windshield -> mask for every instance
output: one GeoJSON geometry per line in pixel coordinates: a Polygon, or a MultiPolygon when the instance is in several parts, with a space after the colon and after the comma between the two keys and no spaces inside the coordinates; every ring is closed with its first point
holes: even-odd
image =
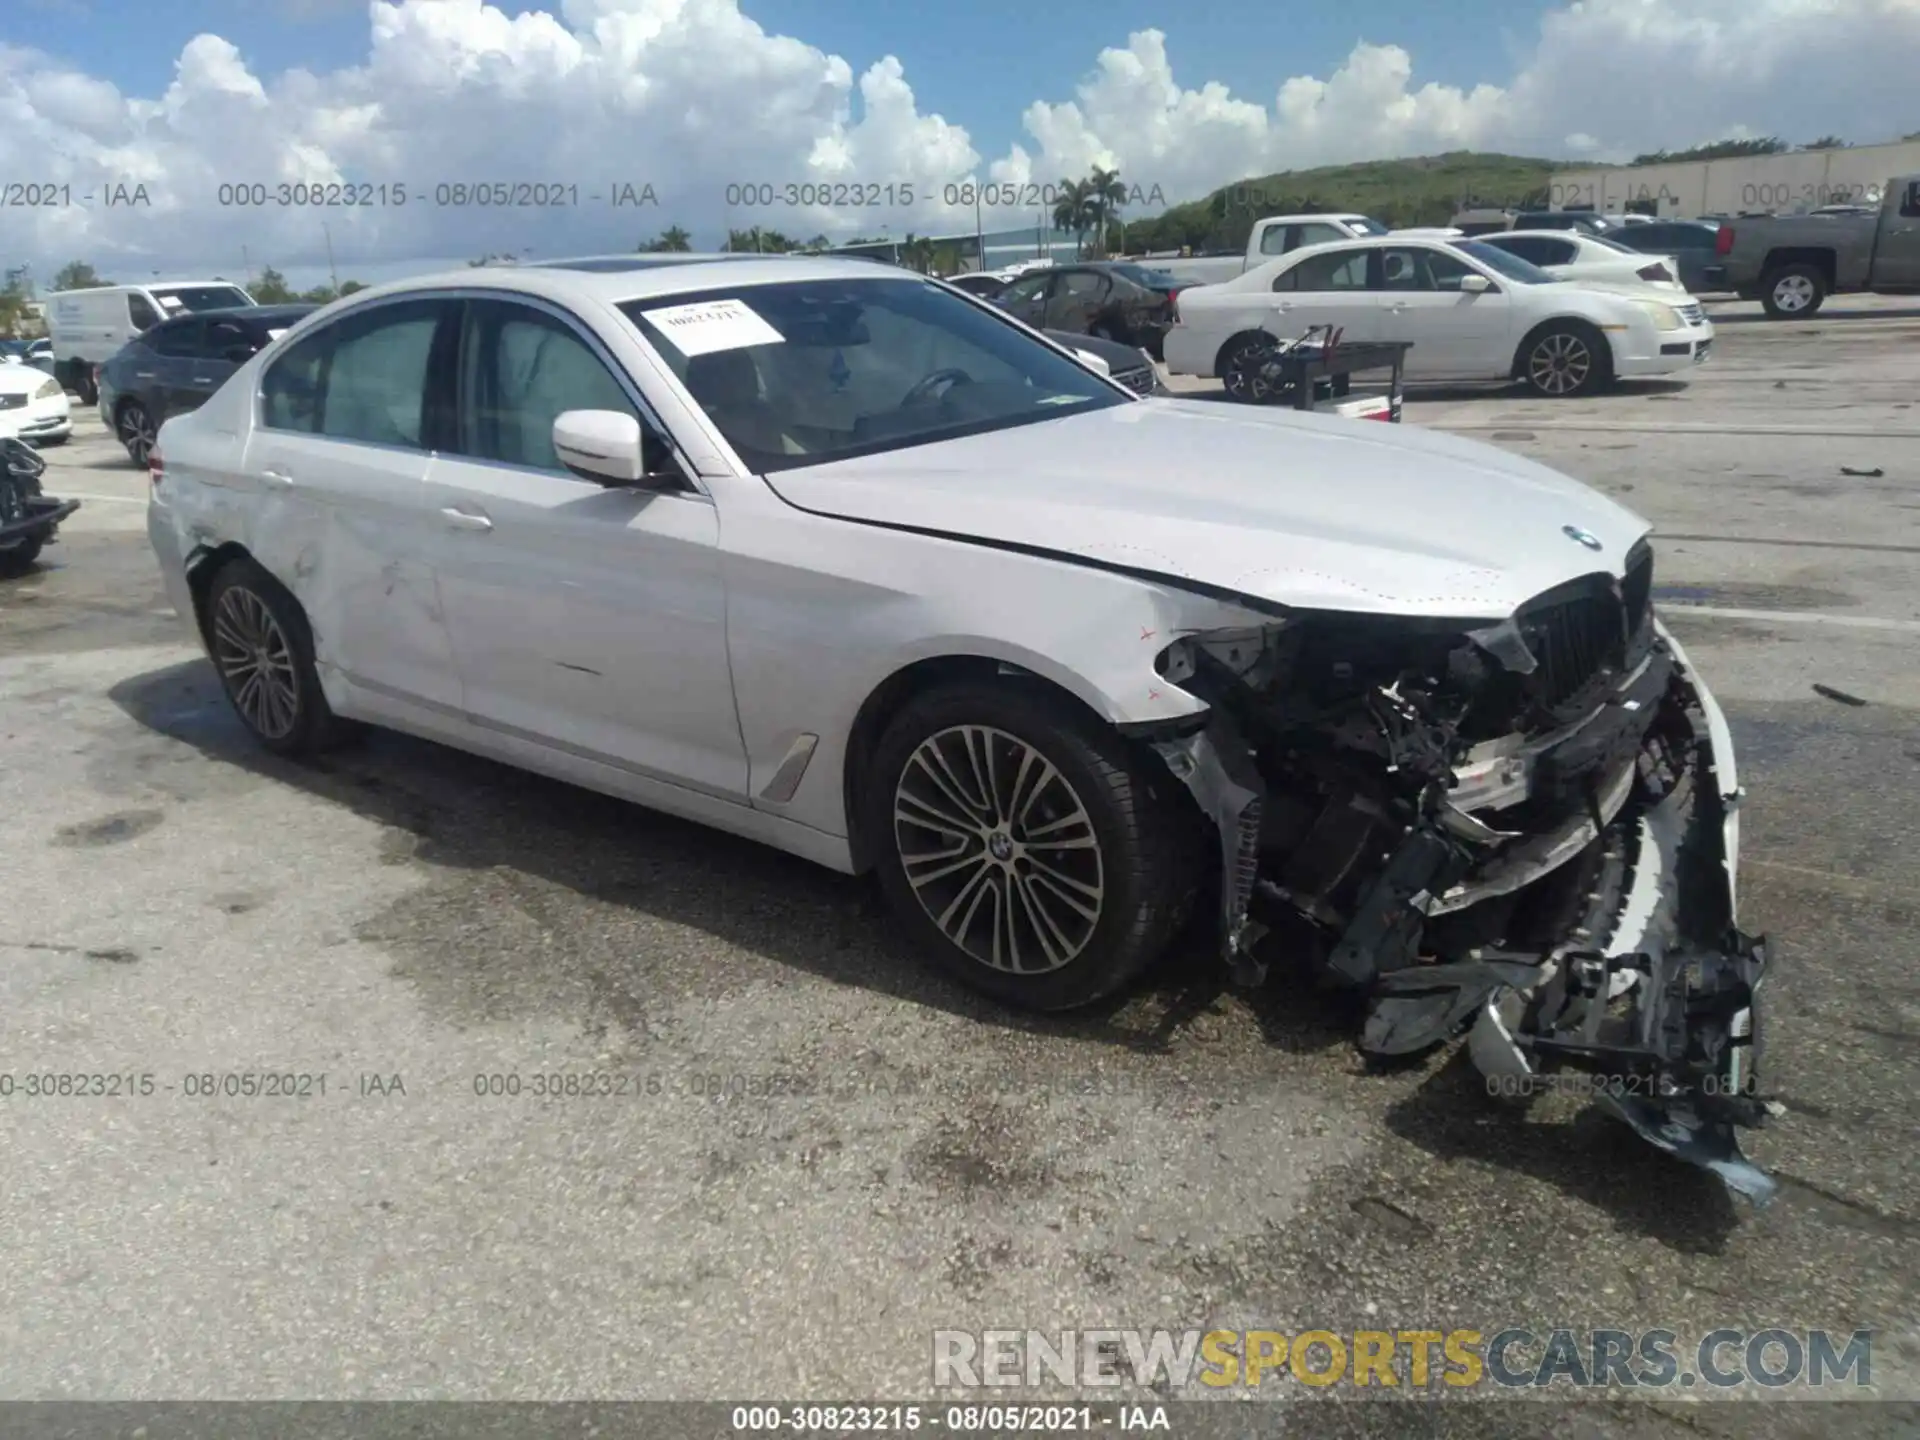
{"type": "Polygon", "coordinates": [[[1476,240],[1453,241],[1454,248],[1467,255],[1504,277],[1522,284],[1544,284],[1555,283],[1555,277],[1536,266],[1511,254],[1497,246],[1476,240]]]}
{"type": "Polygon", "coordinates": [[[153,288],[149,292],[168,314],[252,306],[254,302],[246,292],[237,287],[224,285],[153,288]]]}
{"type": "Polygon", "coordinates": [[[1391,233],[1390,229],[1383,223],[1370,217],[1355,216],[1346,218],[1346,224],[1357,234],[1370,236],[1385,235],[1391,233]]]}
{"type": "Polygon", "coordinates": [[[619,307],[651,342],[747,466],[768,473],[1056,419],[1068,414],[1133,403],[1133,398],[1004,320],[931,281],[861,277],[718,289],[628,302],[619,307]]]}
{"type": "Polygon", "coordinates": [[[1118,273],[1137,284],[1147,288],[1164,290],[1179,288],[1179,281],[1167,271],[1133,264],[1115,264],[1112,268],[1118,273]]]}

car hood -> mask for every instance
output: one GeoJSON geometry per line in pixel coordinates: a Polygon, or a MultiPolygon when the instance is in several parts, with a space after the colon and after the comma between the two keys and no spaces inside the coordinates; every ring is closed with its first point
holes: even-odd
{"type": "Polygon", "coordinates": [[[0,361],[0,394],[31,394],[43,387],[50,376],[36,365],[20,360],[0,361]]]}
{"type": "Polygon", "coordinates": [[[1628,550],[1651,528],[1644,519],[1564,475],[1496,448],[1432,431],[1283,410],[1244,409],[1207,401],[1147,400],[984,434],[776,472],[767,481],[788,504],[822,515],[1034,551],[1161,576],[1292,607],[1498,620],[1551,586],[1598,570],[1621,576],[1628,550]]]}

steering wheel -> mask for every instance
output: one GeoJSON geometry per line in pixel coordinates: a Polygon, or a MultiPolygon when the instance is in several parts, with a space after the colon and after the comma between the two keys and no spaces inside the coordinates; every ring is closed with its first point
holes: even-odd
{"type": "Polygon", "coordinates": [[[913,385],[900,402],[900,408],[904,409],[928,403],[944,397],[946,391],[958,385],[973,383],[973,377],[962,369],[950,367],[937,370],[925,376],[913,385]],[[944,384],[945,390],[940,389],[944,384]]]}

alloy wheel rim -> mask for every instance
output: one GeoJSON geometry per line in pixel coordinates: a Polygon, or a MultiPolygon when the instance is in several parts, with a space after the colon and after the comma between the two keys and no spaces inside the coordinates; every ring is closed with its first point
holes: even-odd
{"type": "Polygon", "coordinates": [[[994,727],[967,725],[945,728],[921,742],[904,765],[893,796],[895,841],[906,878],[923,910],[949,942],[983,965],[1008,974],[1035,975],[1057,971],[1081,955],[1104,914],[1104,858],[1087,808],[1060,770],[1029,743],[994,727]]]}
{"type": "Polygon", "coordinates": [[[122,414],[120,427],[122,443],[133,455],[136,464],[144,465],[152,451],[154,443],[153,427],[143,408],[134,406],[122,414]]]}
{"type": "Polygon", "coordinates": [[[1776,284],[1774,295],[1776,306],[1782,310],[1795,311],[1802,309],[1811,301],[1812,286],[1807,277],[1796,275],[1784,278],[1776,284]]]}
{"type": "Polygon", "coordinates": [[[292,732],[299,718],[300,699],[295,664],[287,638],[262,598],[242,586],[231,586],[221,594],[212,620],[214,659],[237,709],[252,729],[266,738],[280,740],[292,732]]]}
{"type": "Polygon", "coordinates": [[[1531,359],[1530,369],[1535,384],[1549,394],[1567,394],[1585,382],[1592,365],[1591,355],[1586,345],[1574,335],[1562,333],[1548,336],[1536,346],[1531,359]]]}

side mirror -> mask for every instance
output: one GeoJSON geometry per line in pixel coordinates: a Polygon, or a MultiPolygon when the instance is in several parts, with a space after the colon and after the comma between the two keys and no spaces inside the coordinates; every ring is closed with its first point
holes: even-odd
{"type": "Polygon", "coordinates": [[[1487,277],[1477,274],[1469,274],[1460,279],[1459,288],[1462,293],[1471,294],[1484,294],[1493,289],[1492,283],[1487,277]]]}
{"type": "Polygon", "coordinates": [[[1080,362],[1104,376],[1111,376],[1111,368],[1103,358],[1089,351],[1076,348],[1074,353],[1080,362]]]}
{"type": "Polygon", "coordinates": [[[684,480],[663,441],[647,432],[637,417],[623,412],[603,410],[564,411],[553,422],[552,441],[557,457],[573,474],[606,486],[679,486],[684,480]]]}
{"type": "Polygon", "coordinates": [[[1915,181],[1908,184],[1901,208],[1902,217],[1920,217],[1920,181],[1915,181]]]}

